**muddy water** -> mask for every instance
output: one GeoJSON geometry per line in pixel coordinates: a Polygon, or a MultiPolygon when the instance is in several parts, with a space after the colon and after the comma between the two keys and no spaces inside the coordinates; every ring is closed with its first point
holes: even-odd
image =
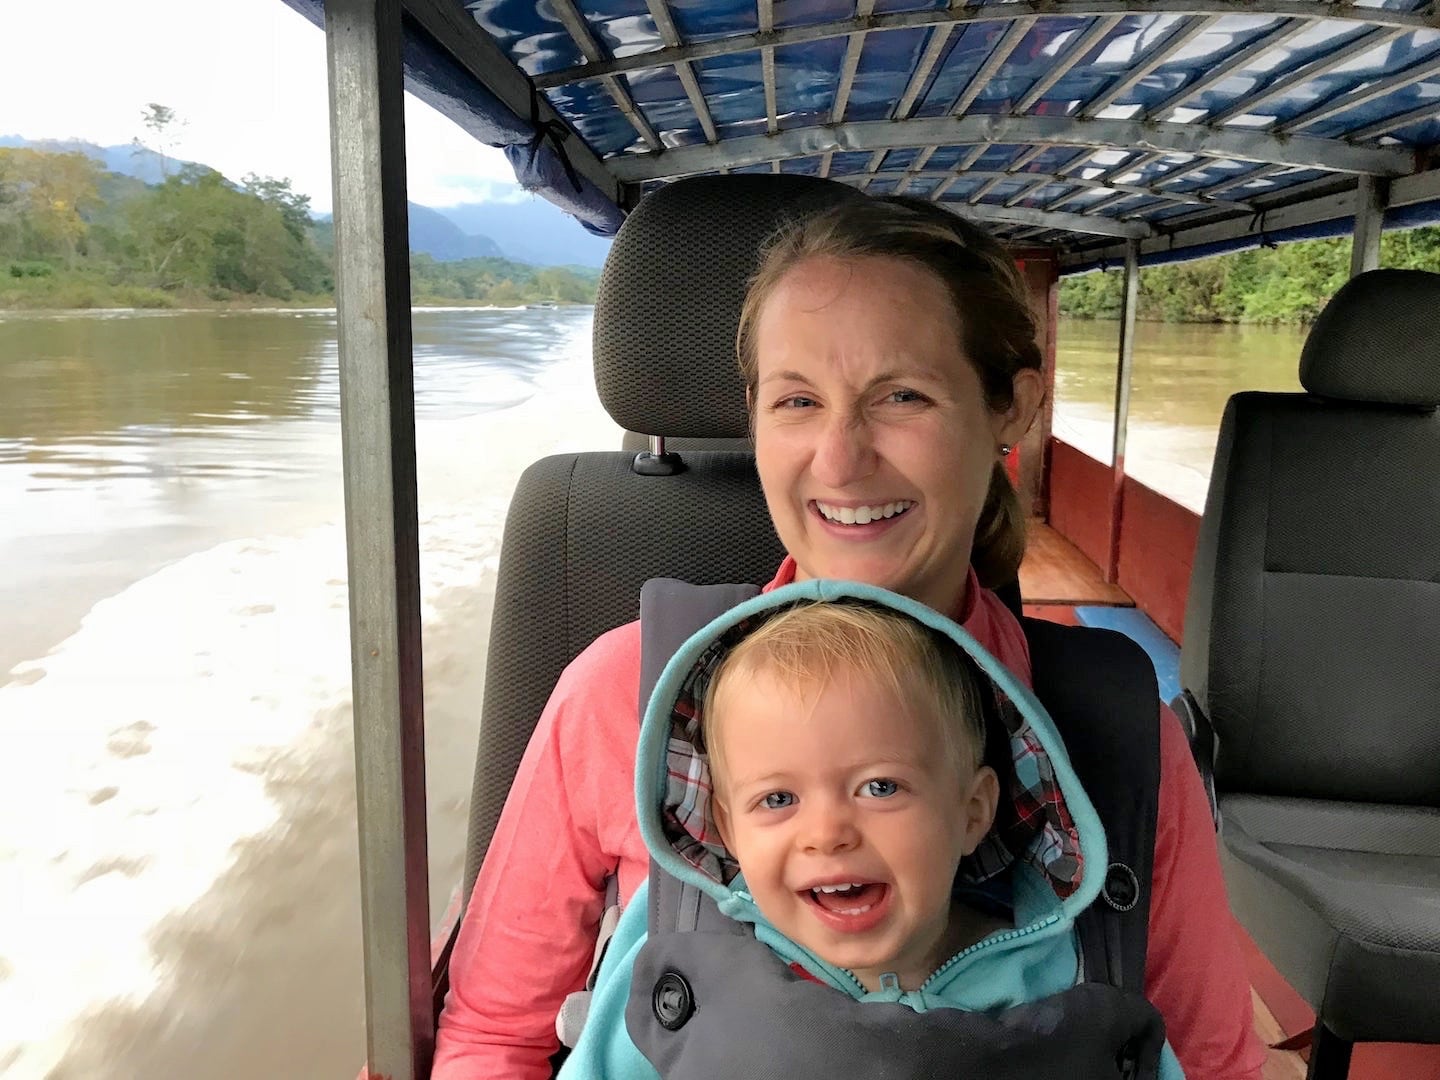
{"type": "MultiPolygon", "coordinates": [[[[0,1073],[7,1077],[352,1077],[364,1054],[354,781],[333,313],[0,316],[0,815],[0,1073]]],[[[504,510],[519,470],[544,452],[618,447],[620,433],[597,406],[589,366],[589,311],[418,311],[415,324],[432,913],[440,914],[459,879],[495,569],[504,510]]]]}

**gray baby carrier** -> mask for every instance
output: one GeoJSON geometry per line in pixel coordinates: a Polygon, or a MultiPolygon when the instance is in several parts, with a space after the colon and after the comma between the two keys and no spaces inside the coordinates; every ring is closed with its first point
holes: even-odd
{"type": "MultiPolygon", "coordinates": [[[[836,1076],[1004,1080],[1133,1080],[1156,1077],[1164,1035],[1163,1020],[1143,996],[1149,897],[1159,786],[1158,692],[1152,667],[1144,653],[1124,636],[1023,618],[1031,653],[1034,691],[1054,718],[1077,774],[1105,827],[1111,857],[1102,894],[1076,921],[1083,958],[1082,981],[1067,991],[1036,1002],[985,1014],[948,1008],[919,1013],[902,1004],[858,1002],[791,969],[743,925],[722,915],[708,896],[651,865],[648,940],[637,957],[626,1014],[627,1032],[665,1080],[793,1080],[836,1076]]],[[[721,613],[759,592],[754,585],[698,586],[657,578],[642,589],[641,713],[667,661],[686,639],[721,613]]]]}

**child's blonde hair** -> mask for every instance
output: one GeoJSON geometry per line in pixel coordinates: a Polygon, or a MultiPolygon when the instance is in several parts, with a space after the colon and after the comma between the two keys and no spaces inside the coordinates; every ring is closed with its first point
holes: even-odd
{"type": "Polygon", "coordinates": [[[985,733],[978,673],[956,642],[904,614],[882,606],[860,602],[808,602],[769,616],[756,630],[741,640],[717,665],[706,690],[700,718],[702,743],[708,758],[713,783],[718,784],[722,766],[715,705],[724,687],[735,678],[767,672],[804,690],[819,687],[841,670],[878,680],[915,714],[933,720],[942,748],[963,777],[969,775],[983,762],[985,733]]]}

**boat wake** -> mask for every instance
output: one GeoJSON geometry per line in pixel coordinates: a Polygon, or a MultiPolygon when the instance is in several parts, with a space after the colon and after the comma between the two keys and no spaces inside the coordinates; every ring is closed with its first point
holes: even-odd
{"type": "MultiPolygon", "coordinates": [[[[232,541],[185,557],[93,606],[77,632],[43,657],[16,665],[0,694],[0,1073],[9,1077],[234,1076],[237,1070],[271,1077],[343,1075],[364,1057],[344,527],[336,521],[294,533],[232,541]]],[[[440,912],[459,878],[490,608],[505,507],[519,470],[539,454],[564,449],[618,447],[619,433],[594,401],[581,360],[557,365],[534,398],[515,409],[429,424],[421,434],[421,551],[433,911],[440,912]]]]}

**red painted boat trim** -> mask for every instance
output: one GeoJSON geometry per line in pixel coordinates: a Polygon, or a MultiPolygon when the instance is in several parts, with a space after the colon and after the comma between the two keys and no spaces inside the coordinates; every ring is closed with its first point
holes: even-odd
{"type": "Polygon", "coordinates": [[[1050,512],[1048,523],[1072,543],[1099,568],[1108,565],[1111,540],[1109,514],[1111,472],[1109,467],[1066,443],[1052,438],[1050,449],[1050,512]]]}

